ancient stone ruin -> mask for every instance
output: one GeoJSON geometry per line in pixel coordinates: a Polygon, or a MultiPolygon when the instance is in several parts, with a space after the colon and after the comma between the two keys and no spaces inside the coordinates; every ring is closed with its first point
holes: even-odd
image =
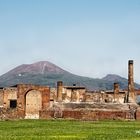
{"type": "Polygon", "coordinates": [[[133,67],[133,61],[129,59],[128,66],[128,89],[120,90],[118,83],[114,83],[114,90],[106,91],[87,91],[85,87],[73,85],[74,86],[69,86],[63,85],[62,81],[57,81],[57,88],[52,88],[45,86],[41,86],[25,84],[19,84],[12,87],[6,87],[0,89],[0,119],[57,119],[55,118],[64,119],[68,119],[91,120],[115,119],[135,119],[140,120],[140,109],[136,102],[136,95],[140,94],[140,90],[135,90],[134,86],[133,67]]]}

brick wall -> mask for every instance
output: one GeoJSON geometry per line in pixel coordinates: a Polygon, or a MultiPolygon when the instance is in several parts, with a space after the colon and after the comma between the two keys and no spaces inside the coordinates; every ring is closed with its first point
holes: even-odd
{"type": "MultiPolygon", "coordinates": [[[[128,119],[127,117],[128,112],[118,111],[97,111],[87,110],[89,111],[85,110],[63,110],[62,112],[62,116],[61,118],[68,119],[89,120],[107,120],[105,119],[113,120],[128,119]]],[[[55,114],[55,111],[51,110],[53,111],[41,111],[40,114],[40,118],[43,119],[57,118],[55,114]]],[[[60,118],[60,117],[58,114],[58,118],[60,118]]]]}
{"type": "Polygon", "coordinates": [[[137,111],[136,114],[136,120],[140,120],[140,111],[137,111]]]}

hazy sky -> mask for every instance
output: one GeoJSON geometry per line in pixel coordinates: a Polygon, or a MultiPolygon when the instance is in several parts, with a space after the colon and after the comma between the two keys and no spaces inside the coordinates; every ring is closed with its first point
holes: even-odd
{"type": "Polygon", "coordinates": [[[135,68],[134,70],[135,74],[135,81],[140,83],[140,0],[0,0],[0,75],[21,64],[30,63],[47,60],[73,73],[80,75],[92,77],[103,77],[109,73],[121,75],[127,78],[127,64],[129,59],[133,59],[135,68]]]}

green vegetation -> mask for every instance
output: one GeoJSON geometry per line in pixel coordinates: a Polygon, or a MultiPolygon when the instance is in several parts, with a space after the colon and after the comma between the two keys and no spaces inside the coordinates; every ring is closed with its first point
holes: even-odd
{"type": "Polygon", "coordinates": [[[5,140],[140,140],[140,122],[136,121],[98,121],[94,122],[80,121],[52,120],[51,121],[41,120],[19,120],[17,121],[0,121],[0,139],[5,140]]]}

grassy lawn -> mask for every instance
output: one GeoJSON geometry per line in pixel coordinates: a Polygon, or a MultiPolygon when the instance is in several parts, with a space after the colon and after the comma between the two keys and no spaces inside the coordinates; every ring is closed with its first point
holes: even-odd
{"type": "Polygon", "coordinates": [[[136,121],[100,121],[92,122],[76,121],[56,120],[47,121],[45,120],[18,120],[16,121],[0,121],[0,140],[51,140],[140,140],[140,122],[136,121]]]}

